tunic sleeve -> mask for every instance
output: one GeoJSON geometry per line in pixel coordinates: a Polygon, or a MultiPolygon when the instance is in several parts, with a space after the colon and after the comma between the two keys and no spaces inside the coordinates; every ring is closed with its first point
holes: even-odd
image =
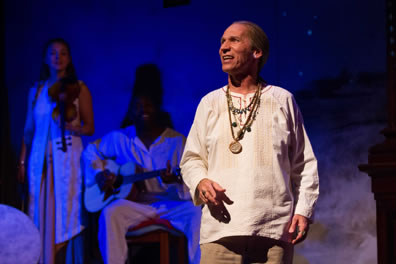
{"type": "Polygon", "coordinates": [[[312,147],[307,135],[304,125],[302,115],[293,97],[291,97],[288,103],[290,108],[292,126],[291,149],[291,155],[290,159],[291,163],[291,179],[296,203],[295,208],[295,214],[299,214],[312,219],[313,210],[319,194],[319,182],[317,165],[317,161],[312,149],[312,147]]]}
{"type": "MultiPolygon", "coordinates": [[[[157,181],[160,181],[162,185],[167,186],[168,191],[173,188],[175,188],[179,199],[184,200],[191,200],[189,189],[184,182],[178,183],[174,183],[164,184],[160,176],[157,181]]],[[[184,136],[180,136],[175,142],[176,145],[174,149],[177,160],[177,164],[172,164],[172,166],[180,166],[181,157],[185,146],[186,140],[184,136]]],[[[182,173],[179,170],[178,173],[182,173]]]]}
{"type": "Polygon", "coordinates": [[[104,170],[106,164],[106,160],[110,159],[115,161],[116,155],[116,151],[121,141],[120,132],[113,132],[93,142],[88,144],[82,155],[82,157],[84,164],[85,183],[86,187],[92,186],[95,182],[95,178],[96,174],[104,170]]]}
{"type": "Polygon", "coordinates": [[[201,180],[207,177],[208,167],[208,152],[205,143],[205,139],[207,132],[206,126],[209,115],[209,106],[204,97],[198,106],[194,120],[187,139],[186,144],[180,165],[184,181],[189,188],[191,196],[195,205],[198,205],[203,203],[196,192],[196,188],[201,180]]]}

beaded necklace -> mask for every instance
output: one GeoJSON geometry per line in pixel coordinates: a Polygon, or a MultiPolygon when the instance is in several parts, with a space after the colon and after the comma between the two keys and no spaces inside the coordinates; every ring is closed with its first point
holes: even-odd
{"type": "Polygon", "coordinates": [[[234,141],[230,143],[229,147],[230,151],[234,154],[239,154],[242,150],[242,145],[238,142],[243,138],[246,131],[251,132],[251,126],[257,115],[260,102],[261,86],[260,82],[252,100],[246,108],[242,109],[237,109],[238,111],[234,111],[236,108],[233,105],[232,98],[229,91],[229,86],[227,86],[226,94],[228,105],[228,110],[231,132],[234,141]],[[238,127],[236,114],[246,113],[246,110],[250,112],[245,123],[242,128],[238,131],[235,137],[234,131],[234,127],[238,127]],[[231,111],[234,117],[235,121],[236,122],[232,122],[231,111]]]}
{"type": "Polygon", "coordinates": [[[240,109],[237,108],[233,106],[232,101],[231,102],[231,106],[229,106],[230,110],[234,115],[241,114],[247,114],[245,113],[252,110],[251,106],[252,107],[253,100],[252,100],[247,107],[240,109]]]}

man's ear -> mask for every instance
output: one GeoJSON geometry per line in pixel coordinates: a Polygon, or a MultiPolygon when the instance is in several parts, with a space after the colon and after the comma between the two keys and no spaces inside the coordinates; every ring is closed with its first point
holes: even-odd
{"type": "Polygon", "coordinates": [[[262,57],[263,56],[263,52],[260,50],[253,50],[253,57],[256,59],[258,59],[262,57]]]}

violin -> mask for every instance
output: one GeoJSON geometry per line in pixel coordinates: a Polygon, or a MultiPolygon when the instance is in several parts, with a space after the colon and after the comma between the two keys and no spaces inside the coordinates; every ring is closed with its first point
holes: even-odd
{"type": "Polygon", "coordinates": [[[53,111],[52,116],[53,119],[56,120],[60,117],[60,122],[62,138],[60,149],[65,152],[67,151],[67,145],[65,135],[65,126],[66,122],[71,122],[76,119],[78,114],[76,106],[74,102],[78,97],[80,93],[80,86],[78,80],[70,77],[66,77],[61,79],[53,84],[48,90],[48,94],[51,100],[52,101],[57,103],[53,111]]]}

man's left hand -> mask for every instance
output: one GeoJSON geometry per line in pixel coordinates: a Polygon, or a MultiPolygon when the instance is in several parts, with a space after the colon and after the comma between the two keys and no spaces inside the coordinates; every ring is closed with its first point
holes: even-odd
{"type": "Polygon", "coordinates": [[[167,166],[166,171],[161,173],[161,177],[164,182],[165,183],[167,184],[176,182],[180,182],[180,177],[179,177],[172,172],[172,168],[169,159],[167,162],[167,166]]]}
{"type": "Polygon", "coordinates": [[[304,216],[297,214],[296,213],[293,217],[292,222],[289,228],[289,233],[292,234],[297,231],[298,231],[296,236],[295,237],[293,236],[292,244],[294,244],[294,245],[301,242],[306,238],[308,231],[309,227],[309,223],[307,218],[304,216]]]}

